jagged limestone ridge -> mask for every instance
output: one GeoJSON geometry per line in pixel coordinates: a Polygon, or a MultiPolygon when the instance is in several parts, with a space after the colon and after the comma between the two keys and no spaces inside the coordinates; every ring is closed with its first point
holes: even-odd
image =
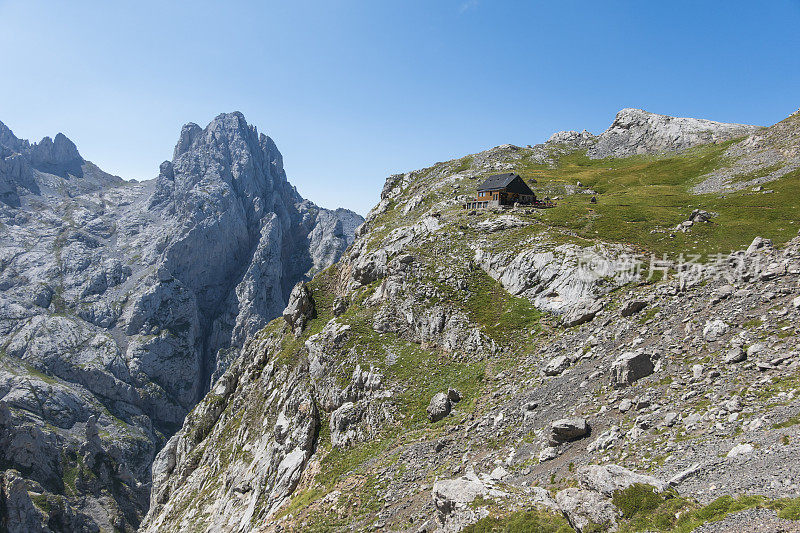
{"type": "Polygon", "coordinates": [[[335,261],[353,239],[353,228],[363,219],[348,210],[325,210],[302,198],[286,178],[280,153],[273,141],[248,124],[239,112],[217,116],[206,128],[187,126],[182,132],[172,161],[163,163],[157,180],[133,184],[103,173],[81,158],[74,145],[62,135],[31,145],[0,126],[0,175],[13,180],[14,201],[0,204],[1,279],[4,290],[0,298],[0,376],[2,464],[15,488],[24,487],[39,500],[14,500],[10,515],[27,508],[33,520],[63,522],[66,528],[135,529],[148,506],[150,466],[155,455],[250,335],[280,314],[293,283],[335,261]],[[96,424],[97,447],[81,451],[91,420],[96,424]]]}

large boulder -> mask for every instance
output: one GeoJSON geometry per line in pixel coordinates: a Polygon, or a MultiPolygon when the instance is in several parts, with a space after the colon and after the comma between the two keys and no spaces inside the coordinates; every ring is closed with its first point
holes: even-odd
{"type": "Polygon", "coordinates": [[[560,374],[570,366],[570,360],[568,356],[564,355],[559,355],[549,361],[542,371],[545,376],[555,376],[560,374]]]}
{"type": "Polygon", "coordinates": [[[436,422],[446,417],[452,410],[454,404],[459,402],[462,398],[461,393],[456,389],[450,388],[445,392],[439,392],[432,397],[427,408],[428,419],[429,418],[431,422],[436,422]]]}
{"type": "Polygon", "coordinates": [[[463,508],[474,501],[477,497],[484,497],[488,494],[488,490],[484,483],[476,478],[470,478],[466,477],[464,478],[441,480],[435,482],[432,491],[432,498],[437,511],[444,515],[448,515],[457,509],[463,508]]]}
{"type": "Polygon", "coordinates": [[[583,324],[592,320],[603,308],[603,303],[598,300],[583,299],[565,315],[563,319],[563,324],[567,327],[571,327],[583,324]]]}
{"type": "Polygon", "coordinates": [[[588,465],[580,467],[577,472],[578,483],[585,489],[601,493],[608,497],[612,497],[615,491],[623,490],[637,483],[653,486],[657,492],[662,492],[669,487],[669,483],[652,476],[639,474],[618,465],[611,464],[609,465],[588,465]]]}
{"type": "Polygon", "coordinates": [[[653,373],[654,369],[654,365],[649,355],[642,350],[638,350],[634,352],[626,352],[620,355],[611,365],[612,383],[613,387],[623,387],[631,384],[640,379],[653,373]]]}
{"type": "Polygon", "coordinates": [[[612,531],[616,528],[617,510],[610,500],[597,492],[575,488],[568,488],[557,493],[555,499],[559,507],[566,517],[573,528],[580,533],[585,530],[598,531],[612,531]]]}
{"type": "Polygon", "coordinates": [[[426,410],[430,421],[432,422],[436,422],[446,417],[451,412],[452,406],[451,402],[447,394],[443,392],[439,392],[432,397],[426,410]]]}
{"type": "MultiPolygon", "coordinates": [[[[502,496],[503,493],[491,488],[470,471],[463,478],[438,480],[434,483],[431,495],[436,512],[436,518],[439,527],[435,530],[441,533],[455,533],[462,530],[466,526],[475,522],[488,514],[487,509],[474,506],[475,500],[495,496],[502,496]]],[[[429,530],[423,528],[419,530],[429,530]]]]}
{"type": "Polygon", "coordinates": [[[585,418],[563,418],[555,421],[551,423],[551,428],[550,442],[555,445],[565,442],[578,439],[587,436],[591,430],[585,418]]]}

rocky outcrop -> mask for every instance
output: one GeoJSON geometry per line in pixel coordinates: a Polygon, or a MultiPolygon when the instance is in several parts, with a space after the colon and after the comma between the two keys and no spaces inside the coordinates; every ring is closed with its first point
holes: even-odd
{"type": "Polygon", "coordinates": [[[586,151],[590,158],[599,159],[610,157],[618,158],[627,156],[680,150],[704,144],[717,143],[731,139],[748,135],[760,129],[758,126],[722,123],[703,119],[679,118],[651,113],[638,109],[626,108],[618,112],[614,121],[608,129],[597,137],[597,143],[586,151]]]}
{"type": "Polygon", "coordinates": [[[172,437],[153,464],[153,489],[149,514],[142,526],[142,531],[182,531],[203,524],[203,529],[218,531],[247,531],[252,523],[263,523],[294,490],[313,451],[320,420],[308,379],[308,369],[301,366],[292,370],[265,362],[275,346],[264,340],[252,342],[243,355],[222,377],[208,396],[189,416],[183,430],[172,437]],[[202,516],[183,513],[188,505],[203,509],[202,516]]]}
{"type": "Polygon", "coordinates": [[[135,184],[107,174],[82,158],[74,144],[61,134],[30,145],[0,123],[0,343],[0,400],[11,409],[5,413],[0,462],[52,495],[67,495],[67,501],[100,527],[135,528],[147,508],[151,463],[156,453],[236,356],[247,339],[283,311],[293,285],[336,261],[353,239],[353,232],[363,219],[348,210],[325,210],[302,198],[286,179],[281,155],[273,141],[248,124],[239,112],[217,116],[205,129],[190,123],[182,129],[172,160],[162,164],[157,179],[135,184]],[[91,458],[80,461],[91,481],[66,489],[61,479],[78,462],[90,420],[96,427],[91,458]]]}
{"type": "Polygon", "coordinates": [[[556,445],[565,442],[585,437],[589,434],[590,427],[584,418],[569,418],[557,420],[551,423],[550,428],[551,432],[550,437],[550,441],[551,445],[556,445]]]}
{"type": "Polygon", "coordinates": [[[635,484],[644,484],[652,487],[660,493],[669,488],[669,483],[653,476],[639,474],[618,465],[611,464],[609,465],[588,465],[578,469],[577,476],[579,484],[586,489],[600,493],[607,497],[612,497],[616,491],[624,490],[635,484]]]}
{"type": "Polygon", "coordinates": [[[301,333],[305,325],[309,319],[314,318],[315,312],[315,307],[313,299],[309,290],[305,284],[302,282],[296,285],[290,294],[288,303],[282,314],[284,319],[297,337],[301,333]]]}
{"type": "Polygon", "coordinates": [[[618,512],[610,500],[595,492],[577,488],[568,488],[557,493],[555,499],[559,507],[568,519],[571,526],[579,533],[585,530],[594,531],[612,531],[616,529],[618,512]]]}
{"type": "Polygon", "coordinates": [[[571,244],[563,244],[548,250],[531,248],[517,254],[503,253],[495,254],[480,248],[476,249],[474,261],[479,265],[511,294],[528,298],[539,309],[564,316],[564,323],[568,326],[579,325],[589,321],[602,310],[602,304],[597,300],[610,290],[638,279],[638,274],[634,268],[626,268],[625,263],[628,252],[624,247],[611,245],[584,247],[571,244]]]}
{"type": "Polygon", "coordinates": [[[563,131],[554,133],[548,140],[546,144],[564,144],[572,147],[585,149],[591,147],[597,142],[598,138],[597,136],[585,130],[581,132],[573,131],[563,131]]]}
{"type": "Polygon", "coordinates": [[[725,151],[724,155],[728,163],[702,177],[702,181],[693,187],[692,191],[697,194],[725,191],[729,192],[749,189],[753,192],[764,193],[763,185],[774,181],[800,168],[800,113],[796,112],[785,119],[771,126],[751,132],[745,139],[732,145],[725,151]]]}

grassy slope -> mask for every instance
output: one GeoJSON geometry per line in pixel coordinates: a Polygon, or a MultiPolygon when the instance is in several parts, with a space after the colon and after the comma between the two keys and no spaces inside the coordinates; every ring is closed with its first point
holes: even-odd
{"type": "Polygon", "coordinates": [[[785,242],[797,234],[799,219],[800,171],[793,172],[766,186],[774,193],[756,193],[749,190],[726,194],[691,195],[690,188],[700,181],[700,177],[714,169],[725,165],[724,152],[730,143],[695,148],[682,153],[663,156],[636,156],[623,159],[590,160],[581,151],[562,157],[556,169],[524,163],[516,168],[523,177],[537,178],[539,190],[559,190],[559,185],[582,183],[586,187],[598,192],[598,204],[590,204],[588,195],[578,194],[562,197],[557,207],[542,213],[542,221],[557,228],[567,229],[583,237],[631,244],[656,253],[696,253],[701,254],[726,253],[746,247],[756,235],[765,235],[779,243],[785,242]],[[699,224],[687,233],[664,231],[650,232],[655,229],[669,230],[685,219],[695,207],[720,214],[709,224],[699,224]]]}

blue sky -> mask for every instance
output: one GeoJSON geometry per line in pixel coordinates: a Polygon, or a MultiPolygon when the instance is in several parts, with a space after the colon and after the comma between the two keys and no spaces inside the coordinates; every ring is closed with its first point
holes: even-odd
{"type": "Polygon", "coordinates": [[[204,126],[219,112],[239,110],[262,131],[273,137],[283,154],[289,178],[306,197],[325,207],[345,206],[364,214],[376,203],[385,177],[507,143],[534,144],[565,128],[602,132],[622,107],[638,107],[660,113],[766,125],[779,121],[800,107],[800,0],[757,2],[642,2],[457,0],[232,1],[148,2],[0,0],[0,49],[3,53],[0,81],[0,118],[20,137],[36,140],[60,131],[75,141],[84,157],[125,178],[148,179],[156,176],[159,162],[169,159],[182,124],[192,121],[204,126]]]}

